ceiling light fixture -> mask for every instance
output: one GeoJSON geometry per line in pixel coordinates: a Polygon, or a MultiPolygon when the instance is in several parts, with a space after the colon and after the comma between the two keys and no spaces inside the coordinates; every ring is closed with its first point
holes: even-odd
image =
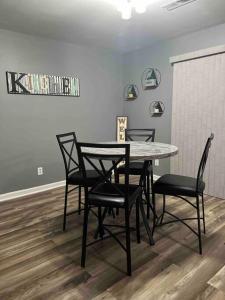
{"type": "Polygon", "coordinates": [[[140,13],[145,13],[147,8],[147,1],[133,0],[131,0],[131,4],[134,8],[136,12],[142,14],[140,13]]]}
{"type": "Polygon", "coordinates": [[[132,13],[133,8],[136,12],[137,13],[141,14],[146,12],[147,8],[148,5],[155,2],[160,1],[158,0],[117,0],[113,2],[115,2],[118,10],[119,12],[120,10],[122,19],[127,20],[131,19],[132,13]]]}
{"type": "Polygon", "coordinates": [[[121,12],[121,15],[122,19],[127,20],[129,20],[131,17],[132,11],[132,7],[130,1],[124,0],[120,1],[119,0],[117,7],[120,12],[121,12]]]}

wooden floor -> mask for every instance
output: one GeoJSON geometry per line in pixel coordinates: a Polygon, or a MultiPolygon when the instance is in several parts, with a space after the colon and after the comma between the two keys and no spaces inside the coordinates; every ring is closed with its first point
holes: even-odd
{"type": "MultiPolygon", "coordinates": [[[[196,237],[182,225],[177,223],[157,229],[154,237],[156,242],[155,246],[149,246],[146,234],[142,227],[142,241],[140,245],[135,242],[135,232],[132,237],[132,253],[133,277],[126,276],[125,252],[113,240],[109,239],[88,248],[86,269],[81,269],[80,264],[81,236],[83,215],[72,215],[68,217],[68,228],[66,232],[62,233],[62,218],[64,199],[64,190],[60,188],[20,199],[0,203],[0,300],[15,299],[42,299],[46,300],[71,299],[111,299],[144,299],[175,299],[179,300],[192,299],[225,299],[225,201],[211,197],[206,196],[206,216],[207,232],[203,239],[203,256],[198,255],[198,245],[196,237]]],[[[184,203],[171,197],[168,202],[168,207],[174,212],[187,216],[191,216],[191,208],[184,203]]],[[[91,240],[95,227],[95,217],[91,217],[89,229],[89,237],[91,240]]],[[[70,210],[77,206],[77,196],[71,194],[70,201],[70,210]]],[[[160,208],[161,198],[157,202],[160,208]]],[[[110,222],[112,217],[108,217],[110,222]]]]}

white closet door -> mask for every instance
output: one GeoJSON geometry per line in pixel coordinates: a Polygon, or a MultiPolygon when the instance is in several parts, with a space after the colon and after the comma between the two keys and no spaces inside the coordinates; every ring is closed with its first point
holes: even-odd
{"type": "Polygon", "coordinates": [[[179,154],[171,160],[171,172],[182,175],[191,176],[196,176],[200,160],[206,140],[212,131],[215,135],[209,155],[207,167],[205,171],[206,192],[207,194],[225,199],[225,53],[187,61],[174,64],[173,91],[172,126],[172,144],[178,146],[179,150],[179,154]]]}

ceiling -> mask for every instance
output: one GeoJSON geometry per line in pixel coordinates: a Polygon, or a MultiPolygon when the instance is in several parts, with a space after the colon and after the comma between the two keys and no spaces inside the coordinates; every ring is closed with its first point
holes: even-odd
{"type": "Polygon", "coordinates": [[[198,0],[173,11],[168,11],[160,7],[164,3],[168,3],[169,0],[159,0],[148,6],[146,13],[142,14],[133,13],[133,17],[129,20],[122,20],[120,14],[115,7],[112,0],[15,0],[0,0],[0,28],[61,40],[74,43],[90,45],[101,47],[109,48],[123,52],[135,50],[152,44],[158,41],[171,38],[218,24],[225,23],[225,0],[198,0]]]}

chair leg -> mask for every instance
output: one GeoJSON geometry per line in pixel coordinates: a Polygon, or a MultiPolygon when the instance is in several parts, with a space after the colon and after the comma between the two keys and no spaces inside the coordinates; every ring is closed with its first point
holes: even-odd
{"type": "Polygon", "coordinates": [[[81,210],[81,187],[79,184],[78,193],[79,197],[78,206],[78,213],[80,216],[81,210]]]}
{"type": "Polygon", "coordinates": [[[99,206],[98,209],[98,225],[100,238],[103,239],[104,232],[103,227],[103,222],[102,217],[101,206],[99,206]]]}
{"type": "MultiPolygon", "coordinates": [[[[120,175],[119,174],[115,172],[115,183],[119,184],[120,179],[120,175]]],[[[119,215],[119,208],[116,208],[116,215],[119,215]]]]}
{"type": "Polygon", "coordinates": [[[140,243],[140,213],[139,215],[140,204],[139,204],[141,200],[141,198],[138,198],[136,201],[136,229],[137,243],[140,243]]]}
{"type": "Polygon", "coordinates": [[[201,195],[202,201],[202,212],[203,216],[202,214],[203,218],[203,231],[205,235],[206,232],[205,223],[205,219],[204,204],[204,199],[203,194],[201,195]]]}
{"type": "Polygon", "coordinates": [[[199,248],[199,253],[202,254],[202,248],[201,233],[201,226],[200,211],[199,200],[199,196],[196,197],[197,205],[197,212],[198,228],[198,232],[199,248]]]}
{"type": "Polygon", "coordinates": [[[130,239],[130,230],[129,217],[129,213],[128,208],[125,208],[125,219],[126,235],[126,246],[127,262],[127,275],[130,276],[132,275],[131,266],[131,256],[130,239]]]}
{"type": "MultiPolygon", "coordinates": [[[[105,207],[101,218],[102,222],[103,222],[107,213],[109,209],[108,207],[105,207]]],[[[94,237],[95,240],[96,238],[97,240],[98,236],[100,230],[99,225],[95,232],[94,237]]],[[[103,236],[104,234],[104,229],[103,231],[103,236]]]]}
{"type": "MultiPolygon", "coordinates": [[[[115,213],[113,208],[109,208],[108,211],[108,215],[112,215],[113,219],[115,219],[115,213]]],[[[117,207],[117,209],[118,209],[118,208],[117,207]]]]}
{"type": "Polygon", "coordinates": [[[64,208],[64,212],[63,227],[63,231],[67,230],[66,229],[66,224],[67,210],[67,206],[68,192],[68,185],[66,182],[65,191],[65,199],[64,208]]]}
{"type": "Polygon", "coordinates": [[[143,192],[142,190],[142,192],[144,196],[145,204],[147,204],[148,207],[150,204],[149,200],[150,201],[148,190],[147,183],[147,176],[146,174],[143,178],[143,180],[141,184],[143,192]]]}
{"type": "Polygon", "coordinates": [[[156,213],[155,200],[155,195],[153,191],[152,192],[152,200],[153,214],[153,229],[152,227],[153,234],[157,223],[158,218],[157,220],[157,217],[156,213]]]}
{"type": "Polygon", "coordinates": [[[115,183],[119,183],[120,176],[116,171],[114,174],[115,183]]]}
{"type": "Polygon", "coordinates": [[[145,228],[149,238],[149,243],[150,245],[154,245],[155,243],[154,244],[153,234],[153,230],[151,231],[148,220],[147,219],[145,214],[144,207],[142,202],[142,198],[139,204],[140,206],[140,210],[142,217],[145,228]]]}
{"type": "Polygon", "coordinates": [[[146,182],[147,180],[146,184],[147,196],[147,200],[146,198],[147,202],[147,219],[149,219],[150,215],[150,184],[149,180],[150,181],[149,173],[148,171],[146,178],[146,182]]]}
{"type": "Polygon", "coordinates": [[[89,209],[88,204],[85,203],[84,214],[83,229],[82,246],[81,264],[81,267],[85,268],[86,254],[86,245],[87,235],[88,219],[89,209]]]}
{"type": "Polygon", "coordinates": [[[113,208],[112,210],[112,215],[114,220],[115,219],[115,215],[116,216],[113,208]]]}
{"type": "Polygon", "coordinates": [[[155,228],[155,227],[157,223],[156,207],[155,202],[155,194],[153,190],[153,186],[154,182],[153,177],[153,165],[151,160],[150,163],[151,168],[150,172],[151,188],[152,201],[153,213],[153,233],[155,228]]]}
{"type": "Polygon", "coordinates": [[[166,196],[167,195],[163,194],[163,209],[160,221],[160,224],[164,223],[163,222],[164,215],[165,211],[166,201],[166,196]]]}

